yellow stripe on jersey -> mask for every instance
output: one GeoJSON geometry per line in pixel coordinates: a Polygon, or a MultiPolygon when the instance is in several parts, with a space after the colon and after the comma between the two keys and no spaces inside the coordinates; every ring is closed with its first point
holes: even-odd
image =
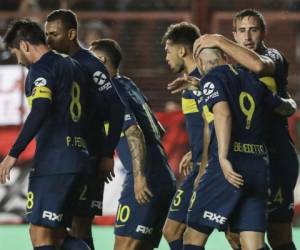
{"type": "Polygon", "coordinates": [[[231,71],[233,71],[235,75],[238,75],[238,73],[231,64],[228,64],[229,67],[231,71]]]}
{"type": "Polygon", "coordinates": [[[199,112],[198,106],[195,100],[193,99],[182,98],[182,108],[183,114],[187,114],[199,112]]]}
{"type": "Polygon", "coordinates": [[[267,76],[269,77],[262,77],[258,79],[267,87],[267,88],[273,92],[277,93],[275,92],[277,92],[277,88],[275,80],[273,77],[267,76]]]}
{"type": "MultiPolygon", "coordinates": [[[[105,134],[107,137],[109,130],[109,123],[107,122],[104,123],[105,134]]],[[[125,136],[124,132],[121,132],[120,137],[124,137],[125,136]]]]}
{"type": "Polygon", "coordinates": [[[203,108],[203,113],[205,118],[208,123],[210,123],[214,120],[214,116],[213,113],[210,112],[207,105],[204,105],[203,108]]]}
{"type": "Polygon", "coordinates": [[[31,96],[27,97],[27,100],[30,107],[32,107],[32,102],[34,99],[43,98],[50,99],[48,100],[52,101],[52,92],[48,87],[44,86],[36,86],[33,90],[31,96]]]}

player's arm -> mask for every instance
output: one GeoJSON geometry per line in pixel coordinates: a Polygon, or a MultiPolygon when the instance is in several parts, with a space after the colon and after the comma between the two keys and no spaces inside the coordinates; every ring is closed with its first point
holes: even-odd
{"type": "Polygon", "coordinates": [[[99,173],[104,179],[107,184],[110,180],[111,182],[114,176],[115,178],[114,169],[114,161],[113,154],[114,156],[114,151],[119,141],[123,126],[125,108],[123,104],[117,96],[116,94],[109,100],[108,110],[104,110],[108,113],[107,120],[109,127],[106,136],[103,137],[103,141],[100,154],[101,156],[99,164],[99,173]]]}
{"type": "Polygon", "coordinates": [[[269,57],[263,56],[258,54],[254,51],[242,46],[223,36],[218,34],[206,34],[197,39],[194,44],[194,54],[197,56],[202,49],[208,47],[218,47],[237,62],[250,70],[258,74],[263,75],[273,75],[275,71],[275,63],[269,57]]]}
{"type": "Polygon", "coordinates": [[[145,139],[142,131],[140,127],[136,124],[132,125],[125,130],[125,133],[131,154],[132,160],[133,173],[134,181],[134,190],[136,199],[139,204],[143,204],[150,201],[150,198],[153,196],[151,192],[148,187],[146,178],[144,174],[144,169],[146,158],[146,148],[145,139]]]}
{"type": "Polygon", "coordinates": [[[238,188],[243,185],[243,180],[242,176],[234,171],[232,166],[228,159],[228,153],[230,145],[231,134],[232,120],[230,109],[228,103],[224,101],[222,101],[215,104],[212,109],[214,116],[214,123],[216,134],[218,145],[218,155],[220,164],[224,175],[228,182],[229,182],[234,186],[238,188]]]}
{"type": "Polygon", "coordinates": [[[203,131],[203,149],[201,158],[201,162],[199,166],[199,171],[197,176],[194,182],[194,188],[195,188],[199,185],[201,177],[204,175],[207,166],[208,160],[208,152],[210,140],[210,132],[208,122],[204,112],[202,114],[204,124],[203,131]]]}
{"type": "Polygon", "coordinates": [[[266,89],[266,94],[264,99],[266,103],[273,111],[274,112],[282,116],[290,116],[296,112],[297,110],[297,105],[295,101],[291,98],[283,98],[278,95],[273,93],[268,89],[266,89]]]}
{"type": "Polygon", "coordinates": [[[27,118],[19,135],[11,149],[9,153],[5,158],[0,165],[0,182],[3,184],[11,178],[9,174],[11,169],[15,163],[17,159],[37,133],[43,123],[47,118],[50,112],[51,108],[51,103],[50,99],[44,98],[40,98],[32,100],[32,108],[27,118]]]}

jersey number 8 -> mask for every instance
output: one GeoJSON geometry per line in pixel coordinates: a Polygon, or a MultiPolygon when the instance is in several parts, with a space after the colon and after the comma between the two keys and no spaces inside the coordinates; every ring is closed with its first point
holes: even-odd
{"type": "Polygon", "coordinates": [[[80,119],[82,111],[82,108],[80,102],[80,87],[78,83],[77,82],[73,82],[73,83],[71,91],[71,98],[72,98],[69,109],[70,111],[71,117],[74,122],[78,122],[80,119]]]}

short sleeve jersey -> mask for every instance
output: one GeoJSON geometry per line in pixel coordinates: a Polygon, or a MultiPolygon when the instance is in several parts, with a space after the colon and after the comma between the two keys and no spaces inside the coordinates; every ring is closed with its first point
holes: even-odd
{"type": "MultiPolygon", "coordinates": [[[[273,109],[280,105],[281,101],[279,97],[272,94],[258,79],[254,74],[240,68],[234,68],[230,65],[223,65],[212,69],[202,80],[200,85],[206,103],[209,109],[212,110],[215,104],[222,101],[227,102],[230,108],[232,118],[231,141],[231,149],[233,149],[235,143],[242,145],[248,145],[252,154],[264,155],[265,153],[263,149],[258,145],[264,145],[264,128],[265,124],[264,115],[266,107],[273,109]]],[[[218,159],[217,148],[217,142],[215,132],[213,132],[210,148],[214,151],[209,153],[216,160],[218,159]]]]}
{"type": "MultiPolygon", "coordinates": [[[[202,95],[200,90],[184,90],[182,93],[182,109],[185,119],[186,127],[188,135],[189,140],[189,144],[192,152],[192,157],[194,168],[198,165],[195,165],[201,160],[201,156],[203,148],[203,129],[204,125],[202,115],[202,104],[203,100],[202,95]]],[[[200,79],[201,77],[200,73],[196,67],[189,75],[196,77],[200,79]]]]}
{"type": "MultiPolygon", "coordinates": [[[[156,118],[149,106],[146,98],[140,90],[131,79],[123,76],[115,76],[112,81],[118,93],[125,105],[127,111],[125,115],[124,130],[135,124],[139,125],[145,137],[146,149],[146,160],[145,173],[148,178],[150,187],[151,186],[164,183],[172,183],[175,179],[173,173],[172,173],[168,164],[166,155],[160,141],[164,131],[162,127],[156,118]]],[[[125,166],[128,176],[132,176],[132,167],[131,160],[127,159],[131,155],[125,154],[129,152],[128,143],[122,141],[127,139],[123,137],[117,148],[117,152],[125,166]]],[[[129,182],[133,182],[132,178],[129,182]]]]}

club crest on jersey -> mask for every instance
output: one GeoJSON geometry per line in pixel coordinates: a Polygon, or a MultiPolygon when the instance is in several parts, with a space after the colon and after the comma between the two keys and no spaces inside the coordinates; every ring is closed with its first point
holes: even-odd
{"type": "Polygon", "coordinates": [[[107,78],[105,74],[104,73],[100,71],[96,71],[95,73],[94,71],[93,78],[93,79],[96,84],[101,86],[107,82],[107,78]]]}
{"type": "Polygon", "coordinates": [[[219,92],[215,89],[215,85],[211,82],[206,82],[203,87],[203,92],[202,92],[205,97],[205,101],[209,101],[208,100],[219,96],[219,92]]]}
{"type": "Polygon", "coordinates": [[[34,82],[34,85],[37,86],[45,86],[47,84],[47,80],[45,79],[46,78],[41,77],[37,78],[34,82]]]}
{"type": "Polygon", "coordinates": [[[206,82],[204,85],[203,90],[203,94],[207,96],[211,95],[213,92],[215,88],[214,84],[211,82],[206,82]]]}

